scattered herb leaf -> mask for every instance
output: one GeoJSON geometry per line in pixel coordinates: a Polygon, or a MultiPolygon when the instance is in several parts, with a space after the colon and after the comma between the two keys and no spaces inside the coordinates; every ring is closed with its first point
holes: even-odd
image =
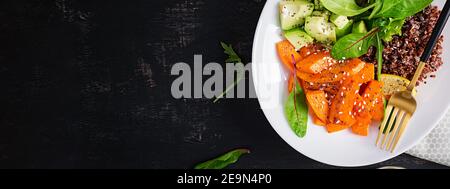
{"type": "Polygon", "coordinates": [[[229,56],[226,60],[227,63],[242,63],[242,61],[240,57],[238,56],[234,50],[231,45],[228,45],[223,42],[221,42],[221,45],[224,50],[224,53],[228,55],[229,56]]]}
{"type": "Polygon", "coordinates": [[[382,73],[382,69],[383,59],[382,52],[383,54],[384,45],[383,45],[380,37],[378,33],[376,35],[376,45],[377,51],[376,55],[377,59],[377,79],[380,80],[380,77],[382,73]]]}
{"type": "Polygon", "coordinates": [[[233,163],[237,162],[240,157],[244,154],[247,154],[251,152],[247,149],[237,149],[232,151],[231,151],[224,154],[218,157],[213,159],[199,164],[195,166],[195,169],[222,169],[233,163]]]}

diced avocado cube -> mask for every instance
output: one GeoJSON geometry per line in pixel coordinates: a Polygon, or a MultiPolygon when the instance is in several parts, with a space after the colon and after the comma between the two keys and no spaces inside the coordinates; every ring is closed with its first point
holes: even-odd
{"type": "Polygon", "coordinates": [[[338,39],[352,32],[353,22],[353,20],[349,20],[345,26],[341,28],[336,27],[336,36],[338,39]]]}
{"type": "Polygon", "coordinates": [[[284,34],[287,40],[294,46],[296,50],[298,50],[307,45],[313,43],[314,39],[306,33],[306,32],[299,28],[296,28],[285,32],[285,34],[284,34]]]}
{"type": "Polygon", "coordinates": [[[335,24],[337,28],[342,28],[348,24],[349,20],[346,16],[338,15],[333,13],[330,17],[330,21],[335,24]]]}
{"type": "Polygon", "coordinates": [[[327,21],[328,20],[331,14],[332,13],[326,10],[322,10],[324,11],[313,11],[312,16],[324,17],[327,21]]]}
{"type": "Polygon", "coordinates": [[[364,22],[365,21],[360,20],[362,21],[359,21],[354,24],[353,25],[352,33],[367,33],[368,31],[364,22]]]}
{"type": "Polygon", "coordinates": [[[279,4],[280,19],[281,27],[284,30],[289,30],[302,25],[304,24],[304,18],[307,16],[311,15],[314,9],[314,4],[304,0],[296,0],[294,1],[281,1],[279,4]]]}
{"type": "Polygon", "coordinates": [[[309,16],[311,17],[306,17],[305,22],[305,31],[312,37],[318,41],[324,43],[331,43],[336,41],[336,29],[334,24],[330,23],[323,17],[309,16]]]}
{"type": "Polygon", "coordinates": [[[313,9],[318,10],[323,10],[323,6],[321,2],[319,1],[321,0],[314,0],[314,4],[315,8],[313,9]]]}

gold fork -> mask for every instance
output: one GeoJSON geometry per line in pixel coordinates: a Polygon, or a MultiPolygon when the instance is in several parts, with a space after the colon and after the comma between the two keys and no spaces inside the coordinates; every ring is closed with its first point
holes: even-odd
{"type": "Polygon", "coordinates": [[[386,108],[385,115],[380,128],[376,141],[376,145],[383,149],[393,152],[398,143],[400,138],[404,132],[409,121],[416,109],[417,103],[412,93],[421,74],[425,66],[425,63],[430,56],[434,47],[442,32],[450,14],[450,0],[447,0],[431,36],[423,53],[416,71],[413,78],[405,91],[395,93],[390,99],[386,108]]]}

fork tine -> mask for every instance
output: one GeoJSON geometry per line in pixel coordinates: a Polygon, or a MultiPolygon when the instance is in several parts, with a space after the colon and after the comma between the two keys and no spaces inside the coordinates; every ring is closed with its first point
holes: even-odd
{"type": "Polygon", "coordinates": [[[391,149],[391,153],[393,152],[395,148],[399,141],[399,140],[403,133],[411,117],[411,114],[409,113],[407,113],[404,119],[400,128],[400,130],[395,138],[393,145],[393,147],[391,149]]]}
{"type": "Polygon", "coordinates": [[[384,118],[381,125],[380,130],[376,139],[376,145],[378,145],[378,140],[379,142],[380,137],[384,130],[386,125],[386,123],[389,118],[392,111],[393,107],[392,105],[388,105],[386,109],[384,118]]]}
{"type": "Polygon", "coordinates": [[[396,122],[394,128],[393,127],[390,137],[389,135],[388,143],[386,145],[386,150],[389,150],[390,148],[395,135],[396,135],[397,132],[399,127],[400,127],[400,123],[401,124],[406,113],[405,111],[401,111],[398,116],[397,115],[396,122]]]}
{"type": "Polygon", "coordinates": [[[399,112],[399,109],[395,107],[394,108],[392,115],[390,116],[390,120],[386,130],[384,130],[380,131],[384,133],[382,141],[380,146],[382,150],[384,147],[384,145],[386,141],[388,135],[393,134],[390,132],[393,125],[394,125],[394,121],[396,120],[398,112],[399,112]]]}

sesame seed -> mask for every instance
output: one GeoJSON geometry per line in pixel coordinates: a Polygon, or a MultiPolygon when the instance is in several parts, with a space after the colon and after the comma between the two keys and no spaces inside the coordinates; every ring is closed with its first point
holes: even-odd
{"type": "Polygon", "coordinates": [[[338,112],[339,115],[342,115],[344,113],[342,112],[338,112]]]}

